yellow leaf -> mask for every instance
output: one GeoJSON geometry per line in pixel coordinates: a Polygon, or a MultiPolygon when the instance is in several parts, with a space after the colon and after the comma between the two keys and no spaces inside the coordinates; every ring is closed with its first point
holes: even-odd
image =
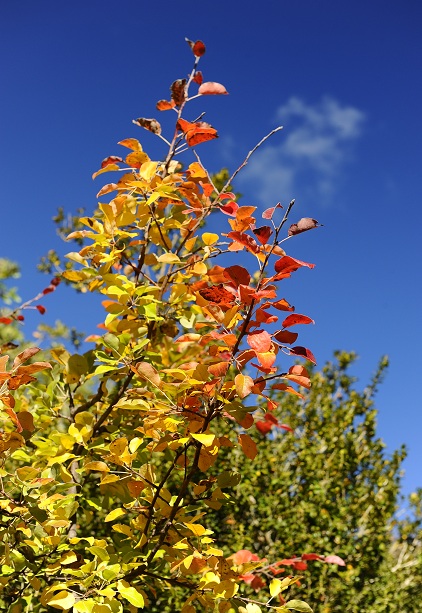
{"type": "Polygon", "coordinates": [[[128,582],[120,579],[117,583],[117,589],[121,595],[129,601],[133,605],[140,608],[144,608],[144,598],[142,594],[134,587],[130,586],[128,582]]]}
{"type": "Polygon", "coordinates": [[[83,467],[87,470],[91,470],[101,472],[110,472],[110,469],[105,462],[99,461],[91,461],[93,462],[89,462],[83,467]]]}
{"type": "Polygon", "coordinates": [[[212,533],[209,531],[204,527],[202,525],[189,523],[185,523],[185,526],[196,536],[201,536],[206,533],[212,533]]]}
{"type": "Polygon", "coordinates": [[[282,581],[279,579],[273,579],[270,583],[269,588],[271,597],[273,598],[277,596],[281,591],[282,587],[282,581]]]}
{"type": "Polygon", "coordinates": [[[171,253],[165,253],[163,254],[156,259],[160,263],[173,263],[180,262],[180,258],[175,254],[171,253]]]}
{"type": "Polygon", "coordinates": [[[93,613],[93,607],[96,605],[95,600],[90,598],[91,599],[83,600],[79,601],[73,605],[73,612],[82,613],[93,613]]]}
{"type": "Polygon", "coordinates": [[[249,395],[254,385],[254,381],[250,376],[239,373],[235,378],[235,384],[236,390],[240,398],[242,399],[249,395]]]}
{"type": "Polygon", "coordinates": [[[203,241],[205,245],[210,246],[216,243],[219,239],[219,235],[214,233],[209,233],[207,232],[202,234],[202,241],[203,241]]]}
{"type": "Polygon", "coordinates": [[[191,433],[192,438],[196,439],[198,441],[206,447],[207,447],[211,446],[214,442],[215,438],[215,434],[199,434],[191,433]]]}
{"type": "Polygon", "coordinates": [[[73,594],[65,590],[63,590],[54,594],[51,599],[48,599],[47,604],[52,607],[62,610],[66,610],[71,608],[75,602],[75,598],[73,594]]]}
{"type": "Polygon", "coordinates": [[[126,514],[125,510],[121,508],[118,508],[114,509],[108,513],[104,520],[106,522],[113,521],[113,520],[126,514]]]}
{"type": "Polygon", "coordinates": [[[143,179],[149,182],[153,178],[156,173],[157,166],[157,162],[147,161],[141,165],[139,173],[142,179],[143,179]]]}

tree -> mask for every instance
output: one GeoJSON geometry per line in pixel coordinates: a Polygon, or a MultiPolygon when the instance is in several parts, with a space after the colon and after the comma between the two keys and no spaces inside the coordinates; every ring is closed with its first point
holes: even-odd
{"type": "MultiPolygon", "coordinates": [[[[79,354],[54,345],[41,356],[37,347],[19,347],[0,357],[0,398],[2,402],[0,524],[2,536],[1,605],[14,613],[39,612],[54,609],[93,613],[133,611],[156,601],[183,602],[182,613],[204,610],[260,612],[260,604],[239,588],[241,575],[257,568],[273,577],[278,569],[251,552],[226,557],[207,526],[209,516],[231,498],[227,490],[240,478],[229,469],[208,477],[224,447],[240,448],[247,462],[256,459],[257,445],[247,432],[262,415],[250,398],[266,398],[271,388],[295,394],[292,383],[309,384],[308,372],[301,366],[279,369],[276,358],[287,354],[315,361],[309,348],[293,345],[298,335],[289,331],[292,326],[313,323],[308,316],[297,314],[285,299],[277,299],[278,283],[311,264],[287,256],[280,244],[296,234],[318,227],[316,220],[305,218],[285,229],[294,201],[283,212],[280,203],[262,212],[263,221],[257,223],[254,206],[239,206],[228,187],[253,151],[219,190],[202,164],[194,148],[217,137],[217,131],[207,123],[183,118],[188,101],[199,96],[227,94],[222,84],[204,81],[196,66],[206,49],[201,41],[188,41],[195,59],[189,78],[173,81],[170,100],[159,100],[157,110],[176,112],[175,132],[167,140],[157,119],[137,118],[133,123],[155,134],[168,147],[162,161],[152,161],[136,138],[126,138],[118,144],[130,152],[125,156],[108,156],[93,177],[113,171],[115,179],[99,190],[100,204],[92,216],[82,217],[69,237],[79,249],[66,255],[71,264],[36,297],[4,313],[0,322],[4,327],[23,320],[25,308],[46,309],[40,302],[64,280],[81,290],[102,294],[105,313],[104,334],[87,337],[94,348],[79,354]],[[229,222],[221,236],[203,228],[211,213],[229,222]],[[176,158],[186,151],[193,151],[197,159],[183,169],[176,158]],[[272,327],[283,311],[288,313],[275,332],[272,327]],[[238,265],[238,251],[245,251],[244,266],[238,265]],[[189,88],[198,85],[198,93],[191,97],[189,88]],[[252,273],[245,267],[254,261],[252,273]]],[[[310,611],[308,604],[285,595],[298,578],[272,578],[265,609],[310,611]]],[[[276,127],[254,150],[276,131],[276,127]]]]}
{"type": "MultiPolygon", "coordinates": [[[[271,420],[257,422],[254,439],[261,451],[252,465],[246,465],[237,449],[231,449],[226,453],[225,462],[233,471],[242,472],[242,480],[232,497],[231,507],[224,507],[211,518],[211,523],[227,551],[247,549],[269,559],[284,559],[278,569],[284,573],[295,571],[302,576],[300,590],[318,613],[383,613],[389,611],[418,611],[420,606],[421,518],[417,511],[418,494],[411,495],[415,509],[412,518],[397,522],[396,515],[399,506],[401,464],[406,454],[404,447],[387,456],[383,441],[376,436],[376,410],[374,406],[374,395],[388,362],[383,358],[370,384],[362,391],[358,391],[348,369],[357,357],[352,353],[336,352],[334,361],[312,376],[312,386],[305,400],[292,395],[273,398],[279,403],[278,412],[287,429],[278,428],[271,420]],[[330,560],[333,554],[341,556],[346,564],[337,566],[308,561],[319,557],[315,552],[330,560]]],[[[264,583],[261,577],[251,574],[247,579],[258,592],[264,583]]]]}

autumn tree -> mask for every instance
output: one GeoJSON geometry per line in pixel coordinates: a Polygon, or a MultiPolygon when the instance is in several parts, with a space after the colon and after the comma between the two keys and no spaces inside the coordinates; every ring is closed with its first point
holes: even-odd
{"type": "MultiPolygon", "coordinates": [[[[312,269],[314,265],[287,255],[281,245],[299,233],[318,227],[318,222],[308,217],[287,222],[294,205],[274,204],[262,212],[248,203],[241,207],[228,187],[259,145],[281,129],[277,127],[252,150],[222,188],[214,184],[195,148],[218,137],[216,128],[187,114],[191,98],[227,94],[224,85],[204,81],[197,65],[206,49],[201,41],[188,42],[195,60],[189,75],[172,83],[170,100],[159,100],[157,110],[174,114],[174,130],[166,137],[157,119],[138,117],[133,123],[155,134],[166,147],[161,161],[151,160],[138,139],[130,136],[119,142],[121,154],[106,157],[93,178],[112,172],[113,180],[99,190],[97,211],[80,219],[68,238],[75,246],[67,255],[70,265],[36,296],[3,312],[0,323],[5,326],[23,322],[27,308],[45,312],[44,299],[64,281],[81,290],[102,295],[105,315],[101,335],[91,334],[86,340],[92,348],[80,353],[56,344],[41,356],[37,347],[20,346],[0,356],[0,389],[2,429],[0,433],[1,477],[0,523],[2,575],[0,582],[2,607],[15,613],[69,610],[81,613],[117,613],[152,607],[154,602],[179,602],[183,613],[199,611],[310,611],[310,606],[297,597],[289,598],[289,588],[299,580],[296,574],[278,579],[278,560],[262,560],[255,551],[224,553],[208,524],[208,518],[230,500],[230,489],[240,477],[224,467],[211,475],[210,468],[218,466],[221,449],[240,449],[246,465],[255,460],[259,447],[250,432],[256,422],[268,420],[268,409],[258,408],[262,398],[276,417],[278,402],[269,398],[271,391],[296,394],[295,384],[310,387],[307,369],[291,362],[298,356],[314,362],[313,352],[297,343],[291,326],[314,323],[310,317],[296,313],[287,300],[277,296],[278,285],[300,269],[312,269]],[[250,573],[265,577],[268,592],[258,600],[243,576],[250,573]],[[206,230],[204,225],[211,214],[219,216],[220,235],[206,230]]],[[[321,554],[320,563],[332,563],[321,554]]]]}
{"type": "MultiPolygon", "coordinates": [[[[219,510],[209,521],[226,551],[244,549],[256,552],[261,557],[279,560],[280,577],[297,571],[302,576],[300,590],[318,613],[383,613],[387,611],[418,611],[421,584],[418,578],[420,569],[421,525],[417,494],[411,495],[415,511],[399,522],[396,515],[403,503],[400,498],[401,464],[406,454],[404,446],[390,455],[376,432],[377,411],[374,405],[374,396],[388,362],[384,357],[370,383],[360,392],[349,370],[356,357],[353,353],[337,352],[335,358],[312,376],[312,386],[304,399],[292,395],[274,396],[278,404],[279,423],[270,412],[268,418],[256,422],[253,437],[260,451],[254,463],[245,465],[237,449],[228,449],[220,463],[242,474],[242,481],[235,488],[230,505],[219,510]],[[322,553],[326,560],[339,555],[344,562],[334,566],[317,562],[322,553]]],[[[262,576],[251,573],[248,579],[258,594],[265,585],[262,576]]]]}

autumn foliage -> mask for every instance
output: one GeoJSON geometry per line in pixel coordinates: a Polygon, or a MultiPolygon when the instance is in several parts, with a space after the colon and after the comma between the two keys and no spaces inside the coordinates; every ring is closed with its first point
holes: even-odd
{"type": "MultiPolygon", "coordinates": [[[[216,128],[186,114],[189,101],[199,96],[228,94],[223,84],[205,81],[196,67],[206,48],[201,41],[187,41],[195,58],[189,77],[172,83],[170,99],[157,102],[157,110],[175,113],[175,130],[167,139],[157,119],[137,118],[134,123],[159,137],[167,149],[162,161],[151,160],[136,137],[128,137],[118,143],[125,152],[105,158],[93,178],[112,172],[113,180],[99,189],[97,212],[80,220],[85,229],[77,229],[68,237],[82,243],[82,248],[66,255],[73,264],[61,277],[84,291],[102,294],[105,315],[100,334],[87,337],[93,348],[73,356],[66,348],[54,347],[45,360],[33,361],[37,348],[26,349],[9,361],[7,354],[0,357],[2,496],[0,504],[1,528],[4,540],[0,599],[16,613],[23,611],[71,610],[83,613],[122,612],[150,606],[160,594],[177,590],[183,595],[182,613],[207,612],[311,611],[305,602],[289,599],[288,587],[296,583],[306,562],[344,564],[340,558],[327,559],[318,552],[282,560],[266,560],[247,550],[225,556],[207,523],[207,516],[230,500],[230,489],[242,476],[227,469],[210,478],[208,470],[217,467],[221,448],[240,447],[248,463],[260,452],[249,432],[269,433],[274,427],[290,431],[272,397],[273,389],[298,396],[311,385],[308,372],[296,358],[316,362],[311,350],[297,343],[299,326],[313,324],[311,317],[297,312],[279,291],[280,284],[298,271],[312,269],[314,265],[287,255],[282,246],[296,234],[317,227],[318,222],[307,217],[287,226],[294,201],[286,207],[277,202],[262,212],[248,204],[241,207],[228,187],[237,173],[219,191],[194,148],[218,137],[216,128]],[[221,234],[208,231],[204,224],[211,215],[217,216],[221,234]],[[183,168],[178,157],[191,151],[191,162],[183,168]],[[293,571],[279,579],[279,567],[288,565],[293,571]],[[228,434],[222,434],[221,423],[229,426],[228,434]]],[[[30,303],[26,303],[0,323],[8,326],[30,303]]],[[[41,315],[46,308],[34,299],[41,315]]]]}

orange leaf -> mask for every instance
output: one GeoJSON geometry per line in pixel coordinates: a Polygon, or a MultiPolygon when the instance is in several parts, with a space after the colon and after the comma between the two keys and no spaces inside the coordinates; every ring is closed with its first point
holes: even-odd
{"type": "Polygon", "coordinates": [[[109,183],[111,184],[107,184],[97,193],[96,197],[98,198],[103,195],[109,193],[118,189],[118,185],[114,183],[109,183]]]}
{"type": "Polygon", "coordinates": [[[13,409],[14,408],[5,408],[4,411],[8,414],[12,421],[17,427],[17,430],[19,433],[23,431],[23,429],[20,423],[17,415],[13,409]]]}
{"type": "Polygon", "coordinates": [[[161,100],[157,102],[156,106],[157,110],[161,111],[170,110],[175,107],[175,103],[173,99],[171,102],[166,100],[161,100]]]}
{"type": "Polygon", "coordinates": [[[235,297],[233,294],[226,290],[222,284],[221,284],[210,287],[200,289],[198,293],[209,302],[217,304],[229,304],[235,301],[235,297]]]}
{"type": "Polygon", "coordinates": [[[230,364],[227,362],[218,362],[218,363],[210,365],[208,368],[208,372],[215,377],[221,377],[225,375],[228,369],[230,364]]]}
{"type": "Polygon", "coordinates": [[[161,386],[161,380],[159,375],[156,369],[152,365],[147,362],[138,362],[135,366],[131,366],[131,370],[136,374],[142,378],[152,383],[154,386],[159,387],[161,386]]]}
{"type": "Polygon", "coordinates": [[[236,390],[240,398],[242,399],[249,395],[254,385],[253,379],[249,375],[245,375],[241,374],[236,375],[235,380],[235,384],[236,390]]]}
{"type": "Polygon", "coordinates": [[[271,347],[271,336],[265,331],[258,330],[249,334],[247,337],[247,342],[251,348],[260,353],[267,352],[271,347]]]}
{"type": "Polygon", "coordinates": [[[207,141],[218,138],[217,130],[209,124],[205,122],[198,122],[194,123],[181,119],[179,119],[176,126],[179,130],[183,132],[188,145],[188,146],[192,147],[207,141]]]}
{"type": "Polygon", "coordinates": [[[228,94],[227,90],[222,84],[215,82],[205,82],[200,85],[198,92],[198,94],[203,95],[221,95],[228,94]]]}
{"type": "Polygon", "coordinates": [[[304,315],[298,314],[292,314],[288,316],[287,316],[282,323],[282,327],[286,328],[299,324],[307,324],[316,323],[309,317],[304,315]]]}
{"type": "Polygon", "coordinates": [[[290,393],[297,396],[303,400],[304,396],[298,392],[292,387],[285,384],[279,383],[272,386],[272,389],[284,391],[288,393],[290,393]]]}
{"type": "Polygon", "coordinates": [[[257,454],[257,448],[256,444],[248,434],[238,434],[238,439],[244,453],[249,459],[254,460],[257,454]]]}
{"type": "Polygon", "coordinates": [[[276,302],[273,302],[271,306],[272,306],[278,310],[287,311],[294,311],[295,307],[290,305],[284,298],[276,302]]]}
{"type": "Polygon", "coordinates": [[[289,374],[284,376],[284,378],[297,384],[310,390],[311,384],[309,377],[301,376],[293,374],[289,374]]]}
{"type": "Polygon", "coordinates": [[[39,352],[41,350],[40,349],[36,347],[32,347],[26,349],[17,355],[14,360],[13,365],[13,369],[15,369],[16,368],[39,352]]]}
{"type": "Polygon", "coordinates": [[[123,139],[123,140],[118,142],[118,144],[134,151],[139,151],[143,150],[138,140],[134,138],[128,138],[127,139],[123,139]]]}
{"type": "Polygon", "coordinates": [[[253,561],[258,561],[259,557],[255,554],[248,550],[240,550],[235,553],[230,556],[230,557],[233,561],[234,564],[239,565],[245,563],[247,563],[253,561]]]}
{"type": "Polygon", "coordinates": [[[276,359],[276,355],[272,352],[258,352],[257,351],[256,356],[260,364],[260,365],[266,369],[271,369],[276,359]]]}

